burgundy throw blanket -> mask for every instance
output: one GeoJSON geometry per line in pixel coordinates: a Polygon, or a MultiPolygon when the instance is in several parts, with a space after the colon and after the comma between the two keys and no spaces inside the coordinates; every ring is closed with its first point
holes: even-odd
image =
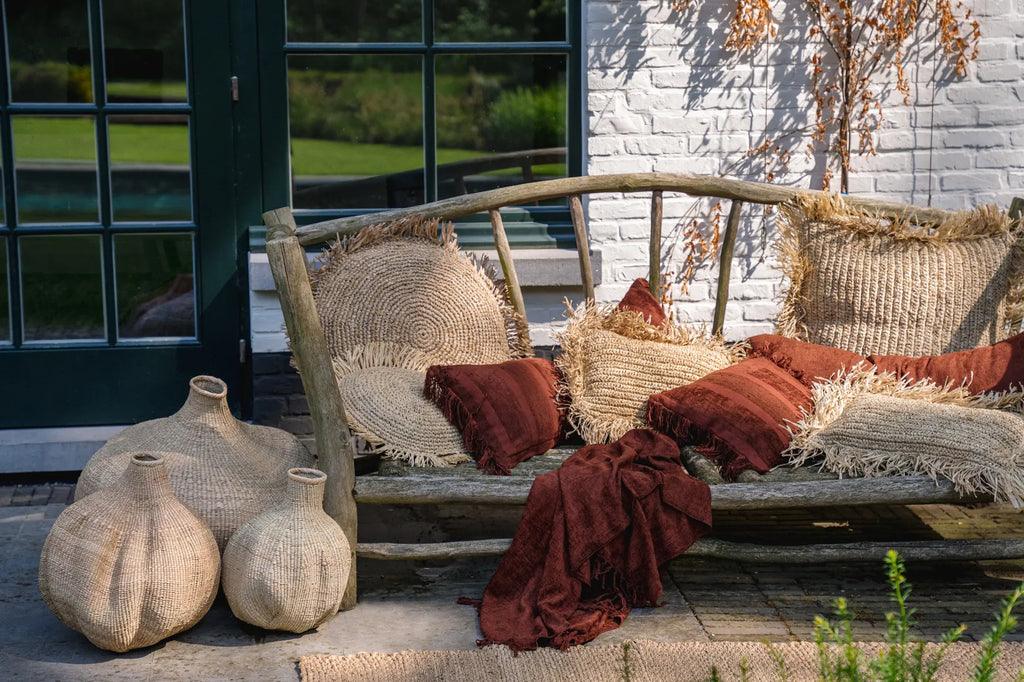
{"type": "Polygon", "coordinates": [[[680,450],[671,439],[648,429],[633,429],[612,444],[585,446],[572,455],[558,470],[537,477],[528,498],[525,513],[511,545],[486,588],[481,601],[459,600],[477,605],[484,639],[478,644],[504,644],[519,652],[543,646],[566,647],[587,642],[620,625],[634,606],[656,606],[662,590],[658,566],[682,553],[711,527],[710,490],[706,484],[689,476],[680,464],[680,450]]]}

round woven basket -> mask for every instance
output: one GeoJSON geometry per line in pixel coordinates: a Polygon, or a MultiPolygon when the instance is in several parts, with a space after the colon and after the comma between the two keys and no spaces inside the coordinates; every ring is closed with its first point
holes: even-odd
{"type": "Polygon", "coordinates": [[[224,382],[212,376],[196,376],[189,383],[189,394],[181,409],[169,417],[143,422],[122,431],[93,456],[83,471],[76,487],[75,500],[115,483],[134,452],[143,451],[156,452],[166,460],[172,487],[177,497],[209,525],[222,548],[239,525],[275,503],[282,491],[285,472],[293,466],[312,466],[313,458],[295,437],[281,430],[243,423],[233,417],[227,403],[227,388],[224,382]]]}
{"type": "Polygon", "coordinates": [[[414,348],[428,355],[434,364],[489,364],[531,354],[525,324],[509,305],[485,267],[458,250],[450,224],[440,231],[437,221],[391,224],[368,227],[353,237],[332,247],[321,258],[321,267],[311,275],[313,293],[332,357],[338,358],[353,349],[378,341],[414,348]]]}
{"type": "Polygon", "coordinates": [[[354,434],[366,441],[375,452],[419,466],[443,467],[471,460],[465,451],[461,434],[446,418],[441,410],[424,395],[426,372],[431,363],[430,357],[414,349],[387,343],[374,343],[354,349],[333,362],[349,426],[354,434]]]}
{"type": "Polygon", "coordinates": [[[223,588],[233,613],[243,621],[267,629],[301,633],[317,627],[339,611],[351,567],[350,547],[338,524],[322,510],[326,474],[315,469],[293,468],[287,473],[287,494],[281,503],[242,525],[229,541],[224,553],[223,588]]]}
{"type": "Polygon", "coordinates": [[[114,486],[87,496],[66,508],[58,517],[44,543],[39,568],[39,585],[45,603],[64,624],[83,634],[98,647],[117,652],[149,646],[195,625],[208,611],[216,595],[220,571],[220,558],[217,544],[209,528],[173,495],[164,458],[152,454],[134,453],[114,486]]]}

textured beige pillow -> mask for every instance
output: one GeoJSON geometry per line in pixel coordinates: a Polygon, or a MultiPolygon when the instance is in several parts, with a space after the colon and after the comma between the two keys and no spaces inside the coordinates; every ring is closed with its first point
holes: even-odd
{"type": "Polygon", "coordinates": [[[602,443],[619,437],[631,429],[644,426],[645,403],[651,395],[692,382],[712,372],[733,364],[739,357],[738,350],[728,348],[718,339],[667,325],[658,326],[647,324],[639,312],[616,310],[605,306],[583,305],[571,314],[567,328],[558,338],[563,351],[555,362],[564,380],[563,397],[568,403],[568,419],[587,443],[602,443]]]}
{"type": "Polygon", "coordinates": [[[871,370],[859,371],[813,386],[814,411],[793,427],[794,438],[786,455],[795,466],[819,460],[823,469],[843,475],[876,476],[922,474],[952,480],[958,492],[965,495],[985,493],[1018,507],[1024,502],[1024,416],[1021,412],[1023,393],[1009,393],[972,396],[962,387],[941,387],[926,381],[915,383],[871,370]]]}
{"type": "Polygon", "coordinates": [[[782,209],[780,261],[790,283],[779,317],[778,330],[783,335],[864,354],[933,355],[991,344],[1007,337],[1020,322],[1024,292],[1024,249],[1019,228],[1012,227],[1008,217],[991,206],[953,215],[945,224],[925,230],[903,222],[885,220],[854,210],[836,196],[804,197],[782,209]]]}

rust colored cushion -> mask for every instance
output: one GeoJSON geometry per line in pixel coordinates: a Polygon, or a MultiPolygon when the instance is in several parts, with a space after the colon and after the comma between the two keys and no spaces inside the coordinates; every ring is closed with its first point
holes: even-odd
{"type": "Polygon", "coordinates": [[[507,474],[519,463],[535,455],[542,454],[554,446],[563,433],[563,415],[556,402],[557,372],[551,361],[539,358],[525,358],[489,365],[435,365],[426,370],[425,393],[461,433],[465,449],[476,458],[478,467],[493,473],[507,474]]]}
{"type": "Polygon", "coordinates": [[[667,318],[660,302],[650,291],[650,284],[646,278],[638,278],[633,283],[619,303],[616,309],[638,312],[643,315],[648,324],[660,325],[666,322],[667,318]]]}
{"type": "Polygon", "coordinates": [[[711,373],[693,383],[654,395],[648,400],[647,413],[648,423],[653,428],[671,436],[681,445],[698,445],[717,462],[726,479],[732,479],[743,470],[753,469],[763,474],[781,462],[781,454],[789,446],[791,437],[786,427],[788,422],[797,422],[801,417],[801,409],[808,410],[812,407],[811,389],[791,374],[766,358],[749,358],[734,365],[711,373]]]}
{"type": "Polygon", "coordinates": [[[773,334],[761,334],[747,339],[750,347],[749,356],[766,358],[807,384],[832,378],[838,371],[851,369],[858,364],[867,360],[865,356],[845,350],[773,334]]]}
{"type": "Polygon", "coordinates": [[[966,380],[968,390],[975,394],[997,391],[1004,391],[1024,386],[1024,332],[989,346],[937,355],[914,357],[895,355],[872,355],[867,358],[881,370],[907,376],[914,380],[928,379],[941,385],[948,383],[959,385],[966,380]]]}

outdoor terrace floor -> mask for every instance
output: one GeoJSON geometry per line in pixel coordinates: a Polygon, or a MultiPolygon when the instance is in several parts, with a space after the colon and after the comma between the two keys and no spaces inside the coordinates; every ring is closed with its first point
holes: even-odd
{"type": "MultiPolygon", "coordinates": [[[[406,567],[405,582],[399,585],[392,566],[362,564],[360,605],[340,615],[316,632],[301,636],[269,633],[239,624],[221,596],[199,626],[155,647],[119,656],[95,649],[81,636],[60,624],[43,605],[36,583],[37,560],[46,532],[72,495],[73,486],[58,484],[0,488],[0,678],[9,679],[84,680],[121,678],[141,680],[209,679],[214,680],[271,679],[296,680],[298,657],[308,653],[347,653],[417,649],[472,649],[478,634],[474,609],[454,603],[457,596],[479,596],[494,566],[494,560],[475,560],[444,566],[406,567]]],[[[812,616],[830,611],[833,598],[845,595],[855,612],[854,628],[859,640],[880,639],[885,627],[886,587],[880,563],[795,567],[687,559],[673,561],[665,575],[664,607],[635,610],[622,628],[599,637],[597,643],[614,643],[625,639],[686,640],[785,640],[810,638],[812,616]]],[[[1024,532],[1024,517],[1012,509],[996,507],[963,508],[935,506],[862,509],[822,509],[811,511],[716,515],[716,534],[729,539],[787,543],[828,540],[955,537],[1020,537],[1024,532]]],[[[1024,563],[934,563],[908,565],[921,636],[934,640],[955,624],[966,623],[969,637],[979,638],[986,632],[1003,596],[1024,576],[1024,563]]]]}

